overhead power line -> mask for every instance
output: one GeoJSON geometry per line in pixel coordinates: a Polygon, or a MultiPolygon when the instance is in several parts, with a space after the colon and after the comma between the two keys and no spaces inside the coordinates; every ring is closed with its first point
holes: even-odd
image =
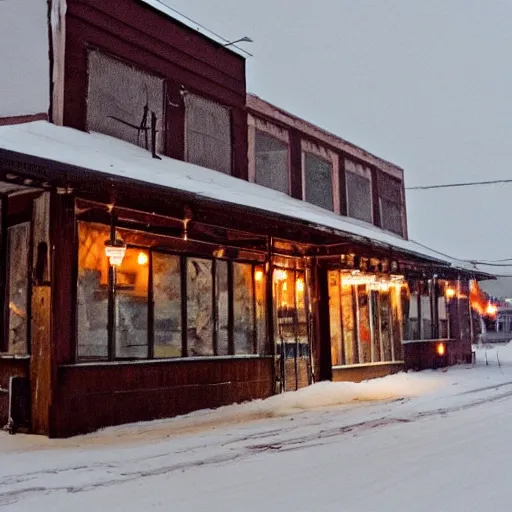
{"type": "Polygon", "coordinates": [[[466,187],[483,186],[495,184],[512,183],[512,179],[502,179],[500,180],[494,180],[484,181],[459,183],[445,184],[432,185],[418,186],[406,187],[406,190],[421,190],[438,189],[445,188],[466,187]]]}
{"type": "MultiPolygon", "coordinates": [[[[212,35],[218,38],[228,44],[231,40],[227,39],[204,25],[201,24],[196,21],[178,10],[172,7],[163,1],[161,0],[154,0],[158,3],[169,10],[177,14],[183,18],[197,26],[197,30],[202,29],[208,32],[212,35]]],[[[254,57],[251,53],[244,49],[234,44],[233,46],[244,53],[250,57],[254,57]]]]}

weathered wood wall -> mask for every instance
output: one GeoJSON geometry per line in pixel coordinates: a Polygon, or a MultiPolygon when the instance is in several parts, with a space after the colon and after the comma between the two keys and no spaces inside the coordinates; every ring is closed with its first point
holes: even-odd
{"type": "Polygon", "coordinates": [[[139,363],[112,363],[60,366],[57,373],[58,387],[51,409],[51,422],[50,437],[64,437],[87,432],[107,426],[174,416],[205,408],[211,408],[254,399],[270,397],[272,393],[272,358],[241,358],[218,360],[158,361],[139,363]]]}

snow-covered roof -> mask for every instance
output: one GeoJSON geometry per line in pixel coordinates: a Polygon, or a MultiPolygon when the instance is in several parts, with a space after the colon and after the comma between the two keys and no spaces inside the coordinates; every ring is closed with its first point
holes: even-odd
{"type": "Polygon", "coordinates": [[[95,133],[90,134],[65,127],[59,127],[44,121],[0,127],[0,149],[26,154],[87,169],[113,176],[118,176],[186,192],[206,198],[244,206],[266,212],[278,213],[286,217],[303,221],[320,229],[332,230],[363,242],[424,257],[468,270],[462,263],[444,257],[414,242],[406,240],[368,224],[344,217],[276,191],[199,166],[166,157],[160,160],[152,158],[150,153],[141,148],[118,139],[95,133]]]}
{"type": "MultiPolygon", "coordinates": [[[[195,22],[190,18],[182,14],[170,6],[166,4],[165,0],[138,0],[141,2],[149,6],[170,18],[177,21],[181,24],[197,32],[211,40],[223,46],[229,41],[203,26],[195,22]]],[[[249,54],[242,49],[235,45],[231,45],[225,49],[232,51],[242,57],[246,57],[249,54]]]]}

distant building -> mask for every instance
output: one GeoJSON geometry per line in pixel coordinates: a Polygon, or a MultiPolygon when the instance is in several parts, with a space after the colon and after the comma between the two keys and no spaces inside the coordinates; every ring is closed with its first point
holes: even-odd
{"type": "Polygon", "coordinates": [[[244,57],[171,17],[159,3],[148,0],[50,0],[48,14],[37,1],[0,2],[0,34],[17,53],[2,55],[4,69],[16,68],[10,78],[0,80],[0,142],[0,326],[0,422],[54,437],[67,436],[109,425],[161,418],[293,390],[319,380],[361,380],[411,368],[433,367],[469,361],[475,335],[470,298],[471,283],[488,275],[468,265],[451,260],[408,240],[403,170],[246,92],[244,57]]]}

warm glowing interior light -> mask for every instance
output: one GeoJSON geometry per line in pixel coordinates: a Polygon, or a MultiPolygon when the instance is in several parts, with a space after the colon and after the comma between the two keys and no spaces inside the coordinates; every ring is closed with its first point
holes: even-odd
{"type": "Polygon", "coordinates": [[[257,282],[261,282],[263,278],[263,271],[261,270],[257,270],[255,273],[255,281],[257,282]]]}
{"type": "Polygon", "coordinates": [[[302,279],[298,279],[296,282],[296,290],[298,293],[302,293],[304,290],[304,282],[302,279]]]}
{"type": "Polygon", "coordinates": [[[282,281],[286,280],[287,276],[287,274],[286,270],[285,270],[278,269],[274,271],[274,276],[277,281],[282,281]]]}
{"type": "Polygon", "coordinates": [[[448,298],[452,298],[454,297],[456,293],[454,289],[452,288],[447,288],[445,292],[446,297],[448,298]]]}
{"type": "Polygon", "coordinates": [[[443,343],[439,343],[436,348],[437,354],[440,356],[444,356],[445,354],[445,344],[443,343]]]}
{"type": "Polygon", "coordinates": [[[147,264],[149,260],[148,255],[144,252],[139,252],[137,262],[138,260],[138,264],[142,266],[147,264]]]}
{"type": "Polygon", "coordinates": [[[497,307],[494,304],[490,303],[489,303],[486,309],[487,316],[488,315],[492,316],[496,315],[497,311],[497,307]]]}

